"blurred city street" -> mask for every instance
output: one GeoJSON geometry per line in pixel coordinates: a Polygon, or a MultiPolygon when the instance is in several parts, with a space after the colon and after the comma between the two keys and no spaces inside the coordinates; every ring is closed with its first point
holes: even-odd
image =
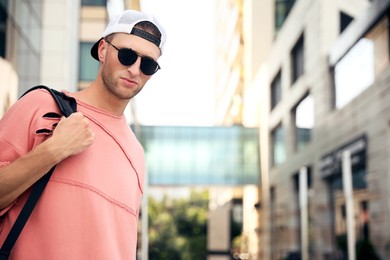
{"type": "Polygon", "coordinates": [[[143,10],[160,18],[167,31],[167,43],[159,62],[161,68],[126,109],[127,122],[144,148],[147,172],[138,225],[138,260],[157,259],[221,260],[242,259],[275,260],[390,260],[390,0],[117,0],[0,0],[0,118],[27,89],[40,84],[71,92],[82,90],[89,86],[97,74],[99,63],[90,56],[90,49],[105,27],[110,17],[125,9],[143,10]]]}

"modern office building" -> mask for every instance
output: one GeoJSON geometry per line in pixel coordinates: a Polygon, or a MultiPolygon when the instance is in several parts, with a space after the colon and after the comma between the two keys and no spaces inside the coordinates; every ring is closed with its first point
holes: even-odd
{"type": "Polygon", "coordinates": [[[216,122],[221,125],[241,124],[242,121],[241,116],[243,86],[244,84],[244,36],[242,32],[243,16],[243,1],[239,0],[225,1],[221,0],[217,1],[216,30],[216,87],[215,91],[216,95],[216,122]]]}
{"type": "MultiPolygon", "coordinates": [[[[273,19],[273,0],[262,1],[250,0],[217,0],[216,25],[216,80],[215,84],[216,102],[216,124],[225,126],[238,125],[246,127],[259,127],[260,106],[258,94],[259,90],[251,85],[261,64],[265,60],[272,45],[274,36],[273,19]]],[[[256,259],[258,252],[258,221],[254,219],[252,215],[261,216],[258,200],[262,193],[250,187],[243,187],[241,191],[234,194],[241,194],[243,201],[243,228],[241,236],[241,251],[235,256],[244,259],[256,259]],[[252,196],[250,192],[257,192],[258,196],[252,196]],[[250,198],[256,198],[255,202],[250,198]]],[[[231,203],[235,202],[238,195],[231,197],[231,203]]],[[[226,205],[221,204],[220,211],[223,212],[226,205]]]]}
{"type": "MultiPolygon", "coordinates": [[[[12,1],[4,0],[0,2],[1,16],[1,44],[1,55],[10,66],[17,76],[17,96],[19,96],[32,86],[44,83],[58,89],[76,89],[76,74],[78,49],[77,47],[78,23],[78,12],[80,8],[78,1],[12,1]]],[[[4,85],[4,89],[14,89],[4,85]]]]}
{"type": "Polygon", "coordinates": [[[0,115],[2,115],[9,106],[14,103],[22,90],[18,92],[18,88],[21,89],[20,86],[37,83],[40,72],[40,66],[42,23],[41,19],[42,9],[42,5],[39,0],[32,4],[28,2],[2,0],[0,3],[0,68],[1,72],[0,83],[0,115]]]}
{"type": "Polygon", "coordinates": [[[306,259],[343,259],[373,252],[385,260],[390,254],[390,208],[389,199],[390,167],[389,163],[390,139],[389,117],[390,107],[389,24],[390,0],[367,1],[363,0],[345,1],[314,0],[270,1],[269,8],[253,10],[258,16],[274,14],[272,24],[274,37],[268,54],[262,61],[250,86],[245,87],[248,94],[244,94],[244,123],[256,124],[260,127],[261,185],[260,189],[259,246],[258,259],[279,259],[296,256],[306,259]]]}

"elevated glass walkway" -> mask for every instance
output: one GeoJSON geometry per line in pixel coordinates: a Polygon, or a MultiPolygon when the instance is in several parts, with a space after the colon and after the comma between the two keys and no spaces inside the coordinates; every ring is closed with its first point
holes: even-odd
{"type": "Polygon", "coordinates": [[[237,185],[258,184],[260,175],[259,154],[259,136],[257,128],[245,128],[240,126],[222,127],[151,126],[140,126],[138,127],[132,127],[138,138],[144,146],[147,165],[147,170],[149,178],[149,185],[154,186],[197,186],[220,185],[237,185]]]}

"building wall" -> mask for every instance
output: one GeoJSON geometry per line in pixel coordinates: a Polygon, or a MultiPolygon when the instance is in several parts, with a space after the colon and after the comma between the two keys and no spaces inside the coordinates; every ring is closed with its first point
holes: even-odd
{"type": "Polygon", "coordinates": [[[39,74],[40,78],[39,83],[44,84],[56,89],[61,90],[65,89],[74,92],[77,88],[78,62],[78,57],[79,47],[78,43],[79,25],[80,0],[73,1],[61,0],[51,1],[53,0],[43,0],[43,14],[41,19],[42,33],[41,69],[39,74]]]}
{"type": "Polygon", "coordinates": [[[217,125],[226,125],[241,124],[242,120],[242,98],[244,79],[244,57],[243,48],[244,44],[243,35],[243,0],[233,0],[225,1],[221,0],[217,1],[216,42],[216,57],[217,61],[216,66],[216,118],[215,120],[217,125]]]}
{"type": "MultiPolygon", "coordinates": [[[[105,6],[82,6],[80,12],[79,37],[78,41],[81,43],[83,42],[90,43],[91,45],[101,38],[101,35],[105,28],[108,22],[108,14],[107,10],[105,6]]],[[[79,66],[89,66],[94,68],[93,72],[97,75],[98,62],[93,59],[89,54],[89,52],[85,55],[82,54],[80,49],[80,56],[86,59],[89,59],[89,61],[82,65],[78,61],[77,79],[79,88],[82,89],[86,87],[90,84],[90,81],[82,79],[79,73],[81,69],[79,66]]],[[[91,78],[95,78],[91,74],[91,78]]]]}
{"type": "MultiPolygon", "coordinates": [[[[316,147],[318,156],[320,156],[361,134],[365,134],[368,140],[367,153],[367,172],[366,179],[368,187],[364,199],[369,201],[370,237],[376,249],[381,254],[382,258],[389,255],[389,251],[388,246],[390,242],[389,223],[390,210],[388,202],[389,196],[389,190],[388,185],[390,178],[390,170],[388,161],[389,155],[389,131],[390,91],[389,85],[390,79],[390,67],[388,66],[384,72],[373,85],[343,109],[326,118],[320,123],[317,138],[322,140],[316,147]]],[[[319,177],[314,185],[316,200],[318,195],[318,202],[315,203],[314,209],[326,209],[326,189],[322,180],[319,177]]],[[[314,228],[316,235],[329,245],[329,241],[325,235],[329,232],[329,223],[326,221],[314,228]]],[[[314,246],[319,251],[321,245],[319,240],[314,246]]]]}
{"type": "MultiPolygon", "coordinates": [[[[41,1],[5,1],[7,12],[6,49],[5,58],[16,73],[18,78],[17,89],[17,95],[18,97],[28,89],[33,86],[40,84],[44,84],[56,89],[76,90],[76,84],[78,56],[78,32],[80,1],[73,1],[57,0],[55,1],[43,0],[41,1]]],[[[12,100],[12,103],[17,100],[12,100]]]]}
{"type": "Polygon", "coordinates": [[[42,1],[27,2],[23,1],[5,1],[0,4],[6,11],[7,18],[6,23],[6,34],[4,45],[5,43],[5,60],[9,63],[11,67],[18,75],[18,96],[26,90],[32,84],[38,84],[39,80],[41,60],[40,61],[41,49],[41,36],[42,32],[41,19],[43,11],[42,5],[42,1]]]}
{"type": "Polygon", "coordinates": [[[367,188],[364,193],[355,194],[355,200],[369,200],[369,221],[376,224],[370,226],[370,237],[377,251],[383,257],[388,254],[388,238],[389,222],[388,188],[384,185],[389,183],[389,164],[386,159],[389,155],[388,128],[389,96],[389,65],[384,65],[374,84],[364,91],[350,103],[341,109],[334,109],[334,100],[332,66],[328,58],[337,46],[338,41],[349,42],[344,35],[351,31],[354,24],[359,24],[358,18],[364,18],[370,5],[369,1],[351,1],[346,3],[339,1],[318,1],[298,0],[295,4],[274,42],[267,60],[260,67],[251,87],[251,93],[259,93],[259,101],[262,105],[260,116],[261,175],[262,189],[262,216],[260,220],[259,259],[278,259],[290,252],[301,250],[300,237],[299,206],[293,180],[294,176],[303,165],[311,167],[312,185],[309,191],[309,232],[310,240],[309,247],[310,259],[325,259],[336,254],[334,227],[338,225],[331,217],[328,184],[322,176],[320,161],[324,155],[350,142],[357,137],[363,135],[367,136],[367,163],[366,170],[367,188]],[[295,136],[295,123],[292,111],[308,92],[313,96],[315,121],[311,141],[304,149],[297,151],[295,136]],[[295,82],[291,82],[291,50],[303,32],[304,36],[304,74],[295,82]],[[286,160],[280,165],[273,165],[271,132],[280,124],[285,128],[284,144],[286,148],[286,160]],[[271,111],[270,106],[270,85],[280,68],[282,75],[282,101],[271,111]],[[339,16],[340,10],[355,18],[344,33],[340,35],[339,16]]]}
{"type": "Polygon", "coordinates": [[[207,238],[208,260],[226,260],[230,259],[231,246],[230,227],[231,225],[230,220],[230,216],[231,206],[230,201],[234,198],[233,190],[229,188],[215,187],[217,188],[210,188],[209,192],[210,196],[208,218],[207,238]]]}
{"type": "Polygon", "coordinates": [[[242,97],[242,124],[249,127],[258,126],[260,122],[260,111],[262,106],[259,101],[260,95],[260,89],[251,87],[259,84],[253,84],[260,67],[268,58],[274,39],[275,34],[274,21],[274,0],[264,0],[260,1],[252,0],[245,0],[243,3],[243,38],[244,48],[243,77],[244,89],[242,97]]]}
{"type": "MultiPolygon", "coordinates": [[[[270,28],[262,25],[267,23],[271,19],[269,15],[261,16],[257,15],[257,10],[271,4],[271,0],[264,1],[244,0],[217,1],[216,42],[216,80],[215,84],[216,108],[216,116],[215,121],[216,125],[230,126],[233,125],[243,125],[243,109],[245,108],[244,99],[245,87],[251,80],[261,61],[267,53],[267,48],[270,44],[272,36],[265,40],[265,35],[271,35],[269,32],[270,28]],[[262,38],[258,32],[259,26],[263,36],[262,38]]],[[[247,257],[256,255],[258,244],[256,231],[257,221],[257,214],[254,205],[256,204],[258,196],[253,194],[251,189],[247,187],[243,187],[243,193],[240,197],[243,201],[243,229],[240,239],[240,251],[235,254],[242,254],[241,257],[247,257]]],[[[214,243],[222,243],[221,237],[230,239],[230,233],[217,237],[218,232],[221,232],[220,219],[228,216],[229,211],[223,211],[223,208],[211,208],[209,214],[208,248],[211,250],[215,247],[214,243]]],[[[225,250],[230,249],[231,244],[227,244],[228,248],[223,247],[225,250]]],[[[258,193],[257,188],[254,188],[254,193],[258,193]]],[[[217,259],[215,254],[212,259],[217,259]]],[[[252,124],[252,127],[258,125],[252,124]]]]}
{"type": "Polygon", "coordinates": [[[241,251],[243,255],[241,259],[253,259],[257,257],[258,249],[258,235],[257,231],[258,221],[258,213],[257,209],[254,205],[259,201],[258,194],[258,187],[252,185],[248,185],[243,188],[243,194],[242,198],[243,202],[243,226],[241,246],[241,251]]]}

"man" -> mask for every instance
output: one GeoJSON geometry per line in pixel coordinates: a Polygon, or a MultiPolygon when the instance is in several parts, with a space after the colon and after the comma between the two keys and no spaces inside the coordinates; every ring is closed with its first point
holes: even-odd
{"type": "Polygon", "coordinates": [[[0,245],[4,242],[5,238],[29,195],[31,186],[47,172],[53,165],[58,165],[14,247],[10,259],[132,259],[136,259],[137,224],[143,188],[144,172],[144,157],[142,148],[129,127],[123,114],[128,102],[143,88],[145,84],[159,68],[157,60],[161,55],[166,36],[164,30],[154,17],[138,11],[127,10],[110,22],[102,36],[91,49],[91,55],[100,62],[98,75],[88,88],[75,93],[65,93],[77,100],[78,111],[67,118],[58,118],[59,111],[52,97],[44,90],[32,91],[18,101],[6,114],[0,122],[0,245]]]}

